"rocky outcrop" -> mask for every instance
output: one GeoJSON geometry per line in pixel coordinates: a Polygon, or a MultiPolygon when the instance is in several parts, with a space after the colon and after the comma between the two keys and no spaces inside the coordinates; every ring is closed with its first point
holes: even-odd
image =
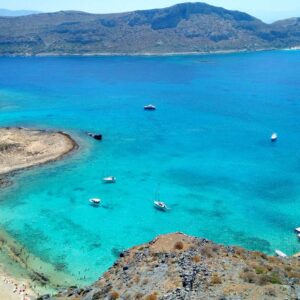
{"type": "Polygon", "coordinates": [[[61,132],[53,132],[41,130],[33,130],[22,128],[11,128],[0,128],[0,187],[8,186],[11,182],[3,176],[24,169],[58,160],[78,147],[76,143],[68,134],[61,132]]]}
{"type": "Polygon", "coordinates": [[[295,257],[285,258],[270,257],[262,253],[247,251],[239,247],[228,247],[215,244],[207,240],[188,236],[180,233],[160,236],[151,242],[131,249],[120,254],[120,259],[94,284],[86,288],[72,287],[54,297],[46,296],[38,299],[67,300],[80,300],[124,299],[164,300],[187,299],[191,300],[206,299],[259,299],[300,299],[300,259],[295,257]]]}

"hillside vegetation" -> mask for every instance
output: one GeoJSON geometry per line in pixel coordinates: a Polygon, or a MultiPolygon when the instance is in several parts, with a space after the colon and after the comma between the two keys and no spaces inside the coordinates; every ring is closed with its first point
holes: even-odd
{"type": "Polygon", "coordinates": [[[272,24],[267,24],[243,12],[232,11],[202,3],[184,3],[167,8],[114,14],[91,14],[73,11],[65,11],[54,13],[48,13],[17,17],[0,17],[0,55],[42,55],[53,54],[57,55],[68,54],[88,55],[105,53],[120,54],[172,53],[193,52],[237,51],[246,50],[277,49],[300,46],[300,17],[276,22],[272,24]]]}

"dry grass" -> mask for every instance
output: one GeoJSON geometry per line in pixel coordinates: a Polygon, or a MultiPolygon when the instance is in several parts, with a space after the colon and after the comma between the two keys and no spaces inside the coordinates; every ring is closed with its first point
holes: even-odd
{"type": "Polygon", "coordinates": [[[192,259],[193,262],[195,263],[199,263],[201,260],[202,259],[198,256],[194,256],[192,259]]]}
{"type": "Polygon", "coordinates": [[[252,271],[246,271],[244,270],[240,276],[245,282],[250,283],[255,283],[257,280],[257,275],[252,271]]]}
{"type": "Polygon", "coordinates": [[[119,298],[120,296],[118,292],[114,291],[112,291],[109,295],[109,299],[111,300],[115,300],[119,298]]]}
{"type": "Polygon", "coordinates": [[[291,271],[292,272],[288,272],[288,276],[289,278],[293,278],[300,279],[300,273],[299,272],[291,271]]]}
{"type": "Polygon", "coordinates": [[[184,246],[183,242],[179,241],[175,243],[174,248],[176,250],[181,250],[185,247],[184,246]]]}
{"type": "Polygon", "coordinates": [[[154,292],[153,294],[146,296],[145,300],[157,300],[158,298],[156,294],[154,292]]]}
{"type": "Polygon", "coordinates": [[[219,276],[218,274],[213,274],[212,278],[211,279],[210,283],[214,285],[217,284],[222,284],[222,280],[219,276]]]}
{"type": "Polygon", "coordinates": [[[266,274],[268,271],[265,267],[261,266],[255,266],[254,269],[256,274],[266,274]]]}

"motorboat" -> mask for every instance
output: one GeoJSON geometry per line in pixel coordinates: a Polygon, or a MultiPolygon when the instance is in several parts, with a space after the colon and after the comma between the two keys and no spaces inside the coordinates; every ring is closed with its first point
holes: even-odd
{"type": "Polygon", "coordinates": [[[164,202],[158,201],[154,201],[154,205],[156,209],[157,207],[157,209],[165,211],[169,209],[164,202]]]}
{"type": "Polygon", "coordinates": [[[144,105],[144,110],[152,111],[157,109],[156,108],[154,105],[150,104],[145,106],[144,105]]]}
{"type": "Polygon", "coordinates": [[[116,177],[112,176],[107,177],[103,178],[103,182],[106,183],[115,183],[116,181],[116,177]]]}
{"type": "Polygon", "coordinates": [[[271,136],[271,141],[273,142],[277,141],[278,137],[277,133],[273,133],[271,136]]]}
{"type": "Polygon", "coordinates": [[[91,204],[97,206],[101,204],[101,199],[95,198],[91,198],[89,201],[91,204]]]}
{"type": "Polygon", "coordinates": [[[298,228],[295,228],[295,231],[300,234],[300,227],[296,227],[298,228]]]}
{"type": "Polygon", "coordinates": [[[286,258],[288,256],[286,254],[279,250],[275,250],[275,252],[277,256],[282,258],[286,258]]]}

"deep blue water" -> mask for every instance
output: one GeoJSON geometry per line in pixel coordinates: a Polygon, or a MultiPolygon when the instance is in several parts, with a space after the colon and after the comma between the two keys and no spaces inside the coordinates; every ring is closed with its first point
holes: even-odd
{"type": "Polygon", "coordinates": [[[233,244],[272,254],[276,248],[291,254],[300,251],[300,245],[292,229],[300,224],[300,51],[180,57],[90,57],[36,58],[0,58],[0,126],[19,126],[63,130],[71,133],[80,145],[80,150],[64,161],[27,171],[15,177],[15,185],[0,193],[0,226],[26,246],[29,251],[47,262],[63,265],[65,272],[76,277],[75,281],[86,283],[92,282],[115,261],[119,251],[137,244],[149,241],[158,234],[179,231],[213,240],[227,245],[233,244]],[[164,214],[152,208],[157,188],[161,197],[172,209],[164,214]],[[85,131],[102,132],[105,140],[100,143],[85,136],[85,131]],[[108,175],[118,176],[116,185],[102,185],[101,178],[108,175]],[[93,208],[87,203],[90,197],[100,197],[103,201],[103,207],[93,208]],[[159,108],[154,112],[143,112],[143,105],[154,103],[159,108]],[[278,142],[272,145],[268,139],[275,130],[279,136],[278,142]]]}

